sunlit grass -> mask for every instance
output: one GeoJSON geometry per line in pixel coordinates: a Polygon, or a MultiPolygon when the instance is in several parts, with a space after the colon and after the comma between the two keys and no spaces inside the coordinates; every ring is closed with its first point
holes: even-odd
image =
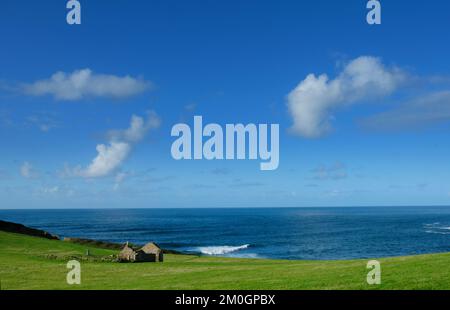
{"type": "Polygon", "coordinates": [[[367,269],[367,260],[331,261],[296,261],[230,258],[183,255],[165,255],[165,263],[124,264],[112,262],[81,262],[81,285],[67,285],[66,280],[67,269],[65,264],[70,256],[84,257],[88,248],[90,255],[99,258],[118,253],[117,251],[101,249],[82,245],[15,234],[0,232],[0,276],[2,289],[225,289],[229,290],[236,289],[450,289],[450,253],[380,259],[382,270],[382,285],[370,286],[366,283],[367,269]]]}

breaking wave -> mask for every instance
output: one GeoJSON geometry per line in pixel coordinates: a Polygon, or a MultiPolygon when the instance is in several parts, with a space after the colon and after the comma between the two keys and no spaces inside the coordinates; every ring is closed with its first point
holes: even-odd
{"type": "Polygon", "coordinates": [[[441,234],[446,235],[450,234],[450,226],[445,226],[439,223],[433,223],[431,224],[426,224],[424,225],[425,231],[426,233],[441,234]]]}
{"type": "Polygon", "coordinates": [[[203,254],[210,255],[222,255],[231,253],[236,252],[240,250],[247,249],[250,245],[248,244],[244,244],[246,245],[236,246],[216,246],[198,247],[198,251],[203,254]]]}

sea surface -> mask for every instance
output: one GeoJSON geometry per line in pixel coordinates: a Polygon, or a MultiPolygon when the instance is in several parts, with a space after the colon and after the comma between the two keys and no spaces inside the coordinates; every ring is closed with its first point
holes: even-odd
{"type": "Polygon", "coordinates": [[[327,208],[195,209],[97,209],[57,210],[0,210],[0,219],[20,223],[64,237],[78,237],[122,243],[128,241],[135,244],[143,244],[150,241],[156,242],[164,248],[207,255],[256,258],[309,259],[315,260],[334,259],[369,258],[443,252],[450,252],[450,207],[386,207],[358,208],[327,208]]]}

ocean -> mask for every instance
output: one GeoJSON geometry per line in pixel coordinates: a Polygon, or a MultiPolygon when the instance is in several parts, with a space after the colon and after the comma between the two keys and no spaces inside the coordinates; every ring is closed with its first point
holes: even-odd
{"type": "Polygon", "coordinates": [[[79,237],[121,243],[128,241],[135,244],[142,244],[152,241],[157,242],[163,248],[198,254],[235,257],[289,259],[325,260],[398,256],[442,252],[450,252],[450,207],[386,207],[358,208],[283,208],[177,209],[96,209],[50,210],[0,210],[0,219],[20,223],[64,237],[79,237]]]}

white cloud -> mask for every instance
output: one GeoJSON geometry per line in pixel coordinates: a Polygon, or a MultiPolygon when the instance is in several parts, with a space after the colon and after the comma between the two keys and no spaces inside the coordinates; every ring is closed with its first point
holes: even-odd
{"type": "Polygon", "coordinates": [[[288,108],[293,120],[292,132],[298,135],[310,138],[318,137],[325,134],[331,130],[331,124],[332,112],[341,107],[346,106],[367,100],[368,101],[381,97],[386,96],[394,92],[405,79],[406,75],[400,70],[396,68],[386,68],[378,58],[367,56],[363,56],[353,60],[345,66],[340,74],[334,79],[330,80],[326,73],[319,76],[310,73],[288,96],[288,108]]]}
{"type": "Polygon", "coordinates": [[[20,168],[20,172],[23,177],[29,179],[35,178],[39,177],[39,173],[33,167],[29,162],[24,162],[21,166],[20,168]]]}
{"type": "Polygon", "coordinates": [[[120,98],[129,97],[140,93],[151,87],[151,83],[142,79],[138,79],[128,76],[120,76],[101,74],[96,74],[89,69],[77,70],[71,73],[59,72],[52,75],[49,79],[39,80],[31,84],[26,84],[23,86],[25,93],[35,96],[51,95],[56,99],[70,101],[83,99],[89,97],[105,97],[120,98]]]}
{"type": "Polygon", "coordinates": [[[158,128],[161,122],[159,118],[154,111],[149,111],[147,119],[134,115],[131,117],[130,127],[124,130],[111,130],[108,134],[111,140],[116,141],[125,141],[134,143],[138,142],[144,138],[147,132],[151,129],[158,128]]]}
{"type": "Polygon", "coordinates": [[[106,176],[108,175],[121,165],[121,164],[128,156],[130,152],[131,148],[130,144],[123,142],[112,142],[108,145],[103,144],[97,145],[96,149],[98,153],[96,157],[92,160],[91,164],[84,170],[80,171],[80,175],[89,178],[94,178],[106,176]]]}
{"type": "MultiPolygon", "coordinates": [[[[124,130],[114,130],[109,133],[109,138],[110,140],[108,144],[100,144],[96,146],[97,155],[85,169],[79,167],[69,172],[70,174],[87,178],[95,178],[109,176],[119,168],[129,155],[134,145],[143,139],[150,129],[158,128],[160,124],[160,120],[154,112],[149,112],[147,119],[133,115],[130,123],[130,127],[124,130]]],[[[66,175],[68,170],[66,167],[66,175]]]]}

